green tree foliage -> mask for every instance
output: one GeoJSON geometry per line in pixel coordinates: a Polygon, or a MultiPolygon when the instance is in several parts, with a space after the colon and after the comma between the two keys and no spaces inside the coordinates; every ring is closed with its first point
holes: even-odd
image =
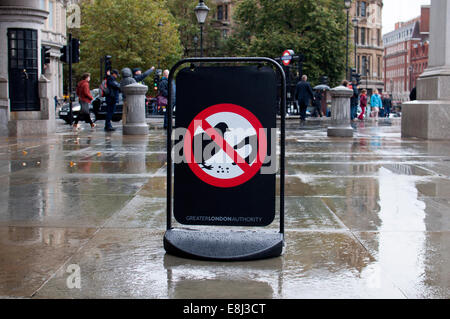
{"type": "Polygon", "coordinates": [[[292,49],[298,54],[303,54],[306,60],[304,64],[304,73],[309,75],[311,82],[317,82],[321,75],[327,75],[334,85],[342,80],[345,74],[346,28],[346,14],[343,1],[327,0],[241,0],[235,12],[236,27],[232,37],[227,41],[224,53],[230,55],[243,55],[277,57],[286,49],[292,49]]]}
{"type": "Polygon", "coordinates": [[[179,37],[178,26],[175,19],[167,8],[166,0],[154,0],[150,1],[134,0],[99,0],[95,1],[84,1],[81,5],[81,29],[73,30],[74,36],[79,38],[81,42],[81,62],[74,67],[78,75],[84,72],[92,72],[92,86],[99,84],[100,69],[100,58],[108,54],[112,56],[113,68],[120,70],[124,67],[133,67],[149,68],[153,66],[157,67],[159,62],[162,68],[168,68],[182,56],[182,48],[179,37]],[[162,26],[157,25],[162,22],[162,26]]]}

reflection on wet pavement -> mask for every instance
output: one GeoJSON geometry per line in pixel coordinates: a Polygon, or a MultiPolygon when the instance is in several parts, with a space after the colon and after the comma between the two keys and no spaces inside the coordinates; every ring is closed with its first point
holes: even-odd
{"type": "MultiPolygon", "coordinates": [[[[166,170],[165,135],[160,122],[152,123],[148,137],[123,137],[120,130],[113,134],[105,134],[102,130],[73,133],[68,126],[59,124],[57,135],[46,138],[0,138],[0,237],[0,296],[44,298],[252,298],[450,298],[450,143],[400,138],[400,120],[386,120],[378,123],[366,122],[355,125],[355,137],[351,139],[329,139],[326,135],[326,121],[310,121],[300,129],[297,121],[287,121],[286,244],[284,255],[275,259],[243,263],[217,263],[193,261],[166,255],[162,245],[166,214],[166,170]],[[78,288],[68,288],[69,265],[79,265],[82,285],[78,288]]],[[[277,230],[278,217],[268,230],[277,230]]]]}

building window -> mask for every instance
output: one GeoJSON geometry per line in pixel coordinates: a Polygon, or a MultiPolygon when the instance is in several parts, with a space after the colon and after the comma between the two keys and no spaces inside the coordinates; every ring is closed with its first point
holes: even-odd
{"type": "Polygon", "coordinates": [[[227,5],[223,6],[225,7],[225,20],[228,21],[228,12],[229,6],[227,5]]]}
{"type": "Polygon", "coordinates": [[[356,26],[354,30],[355,39],[355,43],[358,44],[359,44],[359,27],[356,26]]]}
{"type": "Polygon", "coordinates": [[[377,60],[378,65],[377,68],[378,71],[377,76],[380,77],[381,75],[381,57],[378,57],[377,60]]]}
{"type": "Polygon", "coordinates": [[[223,38],[227,38],[228,36],[228,30],[227,29],[223,29],[222,32],[222,34],[223,38]]]}
{"type": "Polygon", "coordinates": [[[217,7],[217,19],[219,20],[223,20],[223,16],[224,14],[223,9],[224,9],[222,5],[221,5],[217,7]]]}
{"type": "Polygon", "coordinates": [[[367,72],[368,68],[367,63],[367,58],[366,56],[362,56],[362,74],[363,76],[367,76],[367,72]]]}
{"type": "Polygon", "coordinates": [[[364,45],[366,44],[366,28],[361,28],[361,44],[364,45]]]}
{"type": "Polygon", "coordinates": [[[362,17],[366,17],[366,3],[367,2],[363,1],[361,2],[360,3],[360,16],[362,17]]]}
{"type": "Polygon", "coordinates": [[[9,91],[11,103],[11,111],[40,111],[38,91],[38,64],[37,31],[30,29],[8,29],[8,58],[9,84],[9,91]]]}

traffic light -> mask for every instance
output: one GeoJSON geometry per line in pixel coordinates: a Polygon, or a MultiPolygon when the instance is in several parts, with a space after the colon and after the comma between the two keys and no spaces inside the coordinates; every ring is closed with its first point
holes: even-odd
{"type": "Polygon", "coordinates": [[[69,63],[69,47],[66,45],[60,49],[61,57],[60,55],[60,60],[65,63],[69,63]]]}
{"type": "Polygon", "coordinates": [[[111,60],[112,56],[108,55],[107,54],[104,58],[105,68],[105,75],[107,71],[111,71],[112,69],[112,64],[111,60]]]}
{"type": "Polygon", "coordinates": [[[42,60],[44,65],[46,64],[50,64],[51,60],[50,61],[51,56],[50,55],[51,47],[47,46],[43,46],[42,49],[42,60]]]}
{"type": "Polygon", "coordinates": [[[357,73],[355,76],[358,86],[359,85],[361,84],[361,74],[357,73]]]}
{"type": "Polygon", "coordinates": [[[355,80],[357,81],[357,85],[360,85],[361,83],[361,76],[358,72],[357,74],[356,68],[352,68],[351,71],[351,79],[352,81],[355,80]]]}
{"type": "Polygon", "coordinates": [[[78,39],[72,38],[71,49],[72,47],[72,63],[79,63],[80,59],[80,42],[78,39]]]}
{"type": "Polygon", "coordinates": [[[160,78],[158,74],[157,73],[154,77],[154,90],[157,91],[158,89],[160,78]]]}

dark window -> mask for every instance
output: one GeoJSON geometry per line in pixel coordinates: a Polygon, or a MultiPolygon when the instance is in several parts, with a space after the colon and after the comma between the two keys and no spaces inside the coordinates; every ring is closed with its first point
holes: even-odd
{"type": "Polygon", "coordinates": [[[225,7],[225,20],[229,21],[228,20],[228,10],[229,6],[227,5],[223,6],[225,7]]]}
{"type": "Polygon", "coordinates": [[[377,68],[378,72],[377,75],[380,79],[381,75],[381,65],[382,67],[381,62],[381,57],[378,57],[377,60],[378,66],[377,64],[377,68]]]}
{"type": "Polygon", "coordinates": [[[367,71],[368,67],[367,62],[367,58],[368,57],[364,56],[362,58],[362,75],[365,76],[367,75],[367,71]]]}
{"type": "Polygon", "coordinates": [[[364,45],[366,44],[366,28],[361,28],[361,44],[364,45]]]}
{"type": "Polygon", "coordinates": [[[37,40],[37,31],[28,29],[8,29],[8,61],[9,83],[9,90],[11,105],[11,111],[40,111],[38,92],[38,66],[37,59],[38,55],[37,40]]]}
{"type": "Polygon", "coordinates": [[[219,20],[223,20],[223,6],[221,5],[217,7],[217,19],[219,20]]]}
{"type": "Polygon", "coordinates": [[[360,28],[359,27],[355,27],[354,33],[355,35],[355,43],[358,44],[359,44],[359,34],[360,30],[359,32],[360,28]]]}
{"type": "Polygon", "coordinates": [[[364,17],[366,16],[366,2],[362,1],[361,3],[360,14],[363,18],[364,17]]]}

